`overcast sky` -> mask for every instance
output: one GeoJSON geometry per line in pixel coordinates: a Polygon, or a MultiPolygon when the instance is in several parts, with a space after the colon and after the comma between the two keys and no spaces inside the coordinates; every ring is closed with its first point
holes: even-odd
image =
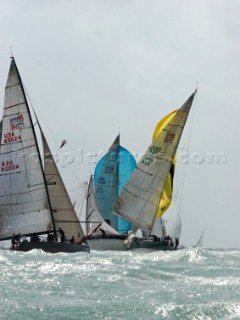
{"type": "MultiPolygon", "coordinates": [[[[88,153],[100,155],[109,148],[116,136],[120,132],[121,145],[137,155],[145,151],[151,140],[155,125],[164,116],[182,105],[198,85],[198,93],[187,129],[192,125],[189,152],[189,162],[186,169],[181,206],[181,214],[183,225],[181,243],[189,246],[194,244],[204,228],[204,247],[240,247],[239,159],[240,71],[240,0],[190,0],[186,1],[156,0],[115,1],[47,0],[36,1],[30,0],[0,0],[0,102],[3,107],[4,92],[10,61],[11,48],[23,81],[30,96],[53,152],[59,152],[58,146],[63,138],[69,141],[64,150],[75,157],[71,169],[60,160],[58,164],[68,187],[88,179],[95,168],[88,153]],[[221,153],[220,163],[211,163],[209,153],[221,153]]],[[[185,166],[179,163],[178,169],[183,170],[185,166]]]]}

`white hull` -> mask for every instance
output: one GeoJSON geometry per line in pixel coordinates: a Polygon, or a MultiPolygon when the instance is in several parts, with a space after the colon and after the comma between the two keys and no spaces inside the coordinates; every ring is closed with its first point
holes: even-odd
{"type": "Polygon", "coordinates": [[[91,238],[87,240],[88,245],[89,245],[91,250],[108,251],[124,251],[128,250],[128,248],[124,243],[124,242],[127,237],[127,235],[112,235],[107,234],[109,235],[95,235],[91,237],[91,238]]]}
{"type": "Polygon", "coordinates": [[[88,246],[89,244],[91,250],[106,251],[119,251],[136,250],[140,249],[159,250],[173,250],[177,249],[177,248],[174,241],[174,243],[167,242],[161,241],[163,242],[151,240],[145,240],[138,238],[134,238],[134,240],[131,244],[125,243],[126,237],[128,236],[117,236],[113,235],[115,236],[99,236],[88,239],[88,246]]]}

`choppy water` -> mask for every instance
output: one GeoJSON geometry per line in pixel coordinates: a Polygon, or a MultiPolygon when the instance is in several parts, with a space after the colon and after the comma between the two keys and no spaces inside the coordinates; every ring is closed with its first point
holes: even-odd
{"type": "Polygon", "coordinates": [[[0,319],[80,319],[84,320],[93,319],[148,319],[240,319],[240,251],[235,249],[229,250],[213,250],[194,248],[168,252],[99,252],[68,254],[48,254],[37,250],[27,253],[23,253],[0,250],[0,319]]]}

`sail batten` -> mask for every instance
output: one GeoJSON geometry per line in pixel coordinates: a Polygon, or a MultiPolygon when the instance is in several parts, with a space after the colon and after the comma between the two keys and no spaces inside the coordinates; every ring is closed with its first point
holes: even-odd
{"type": "Polygon", "coordinates": [[[116,214],[134,224],[143,230],[149,233],[151,232],[156,215],[158,211],[159,205],[172,164],[182,133],[184,127],[190,110],[195,93],[193,93],[182,107],[176,113],[162,131],[156,138],[147,150],[137,166],[129,180],[121,193],[115,206],[115,210],[116,214]]]}

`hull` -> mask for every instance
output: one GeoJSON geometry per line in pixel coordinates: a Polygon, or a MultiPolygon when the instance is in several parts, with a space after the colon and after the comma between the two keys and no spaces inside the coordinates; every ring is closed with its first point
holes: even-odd
{"type": "Polygon", "coordinates": [[[127,235],[96,235],[98,236],[93,236],[87,241],[90,246],[91,250],[108,251],[122,251],[142,249],[156,250],[176,250],[177,248],[175,241],[164,241],[146,240],[139,238],[135,238],[131,244],[125,242],[127,235]]]}
{"type": "Polygon", "coordinates": [[[32,242],[22,241],[19,246],[12,250],[26,252],[35,249],[40,249],[46,252],[53,253],[57,253],[62,252],[66,253],[85,252],[90,252],[90,248],[88,245],[82,244],[73,244],[66,242],[32,242]]]}
{"type": "Polygon", "coordinates": [[[147,249],[156,251],[158,250],[162,251],[171,250],[176,250],[177,248],[175,241],[170,241],[172,242],[166,241],[159,241],[151,240],[137,239],[137,241],[133,242],[133,246],[131,246],[130,250],[139,249],[147,249]]]}
{"type": "Polygon", "coordinates": [[[127,246],[124,243],[126,236],[118,235],[96,235],[87,240],[91,250],[108,251],[124,251],[128,250],[127,246]]]}

